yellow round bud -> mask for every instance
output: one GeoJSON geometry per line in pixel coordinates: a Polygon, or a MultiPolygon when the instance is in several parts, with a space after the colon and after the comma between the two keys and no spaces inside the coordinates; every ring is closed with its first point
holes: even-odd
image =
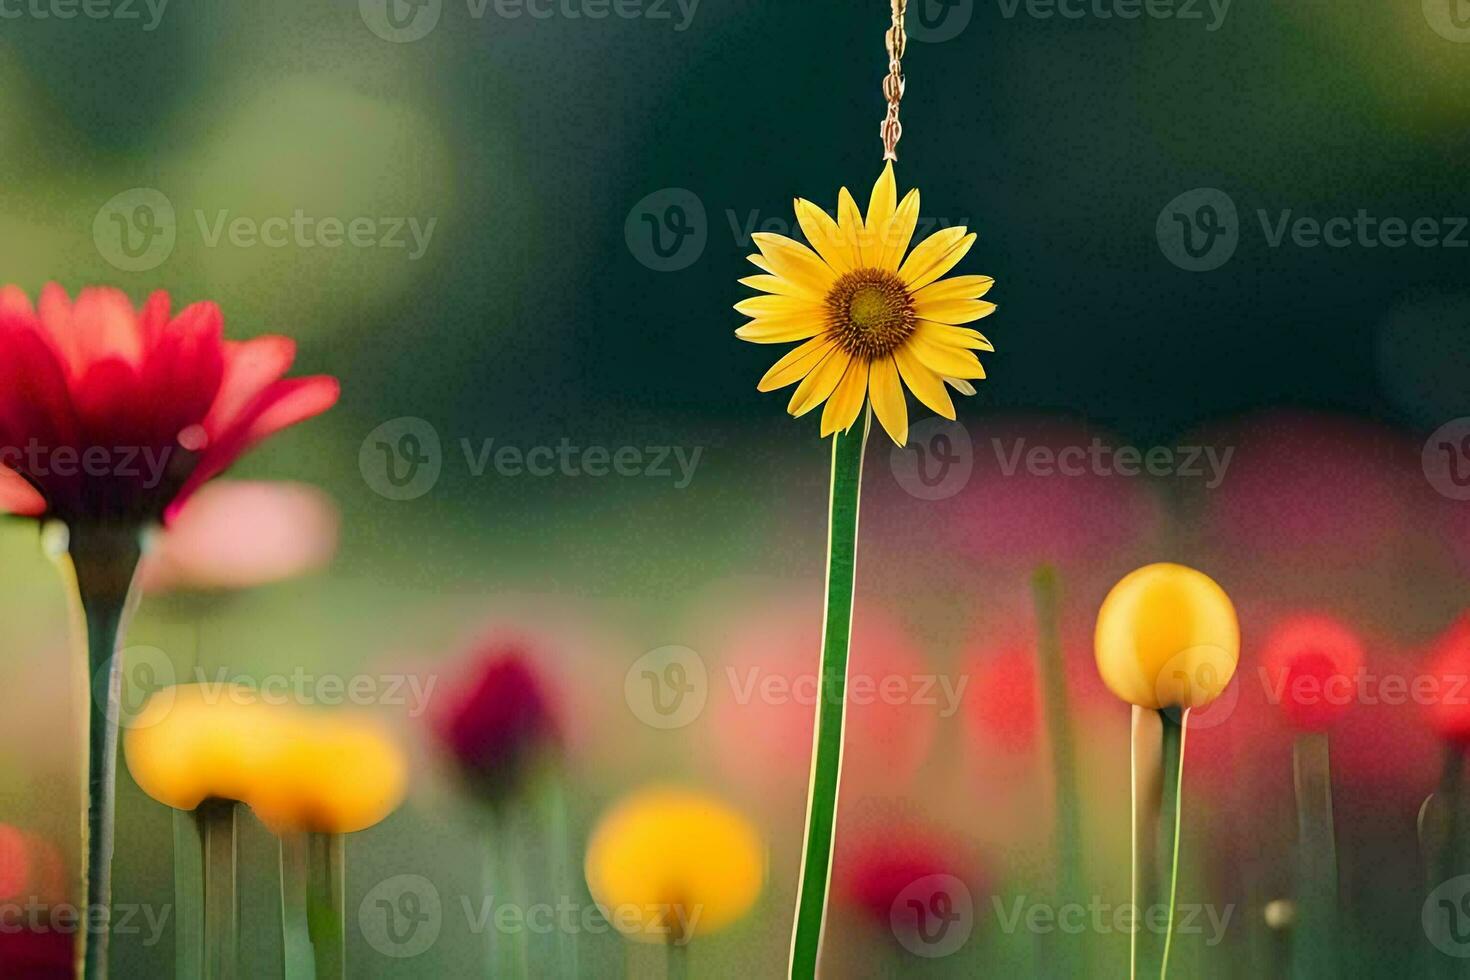
{"type": "Polygon", "coordinates": [[[301,713],[291,724],[291,736],[273,761],[269,776],[249,799],[252,810],[276,834],[292,831],[345,834],[365,829],[383,820],[403,799],[407,784],[407,760],[397,743],[383,727],[367,719],[301,713]]]}
{"type": "Polygon", "coordinates": [[[712,933],[736,921],[752,907],[760,893],[765,877],[765,849],[758,832],[746,818],[716,798],[696,792],[673,788],[651,788],[630,795],[605,814],[590,839],[585,860],[585,873],[591,894],[608,921],[631,939],[653,943],[684,943],[696,935],[712,933]]]}
{"type": "Polygon", "coordinates": [[[1157,563],[1135,570],[1117,583],[1105,598],[1099,611],[1095,633],[1095,656],[1101,678],[1114,695],[1134,705],[1152,709],[1204,707],[1220,695],[1233,677],[1239,658],[1239,629],[1234,607],[1223,589],[1207,575],[1181,564],[1157,563]]]}

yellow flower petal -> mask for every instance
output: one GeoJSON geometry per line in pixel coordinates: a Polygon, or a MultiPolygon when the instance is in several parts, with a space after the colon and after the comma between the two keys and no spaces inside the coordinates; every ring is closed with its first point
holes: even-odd
{"type": "Polygon", "coordinates": [[[761,254],[758,253],[747,256],[747,260],[767,273],[774,273],[771,265],[761,254]]]}
{"type": "Polygon", "coordinates": [[[763,888],[767,862],[766,848],[752,822],[719,799],[680,788],[652,787],[625,797],[600,818],[587,844],[584,867],[589,892],[605,918],[631,940],[674,947],[727,927],[752,910],[763,888]]]}
{"type": "MultiPolygon", "coordinates": [[[[882,242],[881,236],[891,223],[897,208],[897,191],[892,162],[886,162],[883,170],[876,182],[872,191],[865,220],[866,242],[882,242]]],[[[870,250],[870,254],[876,259],[881,256],[881,243],[877,249],[870,250]]]]}
{"type": "Polygon", "coordinates": [[[862,408],[866,399],[869,373],[869,362],[858,358],[851,358],[847,371],[827,402],[821,422],[821,435],[825,437],[836,432],[850,429],[862,408]]]}
{"type": "Polygon", "coordinates": [[[822,319],[823,307],[807,298],[778,295],[764,295],[747,298],[735,304],[734,310],[752,318],[775,318],[799,316],[810,316],[818,320],[822,319]]]}
{"type": "Polygon", "coordinates": [[[836,273],[814,252],[806,246],[786,237],[770,233],[755,233],[752,237],[771,266],[772,273],[790,281],[808,291],[817,292],[825,295],[836,278],[836,273]]]}
{"type": "Polygon", "coordinates": [[[874,263],[875,267],[889,271],[897,271],[917,226],[920,202],[920,192],[914,188],[903,199],[889,224],[878,232],[876,242],[881,248],[881,253],[876,256],[874,263]]]}
{"type": "Polygon", "coordinates": [[[968,396],[972,396],[976,394],[976,387],[965,380],[947,377],[943,381],[948,384],[963,394],[968,396]]]}
{"type": "Polygon", "coordinates": [[[824,330],[822,323],[799,318],[787,318],[778,320],[754,320],[736,329],[735,334],[739,339],[754,343],[781,343],[805,340],[824,330]]]}
{"type": "Polygon", "coordinates": [[[847,272],[857,266],[856,255],[850,239],[844,235],[837,222],[823,210],[811,202],[804,199],[796,199],[795,210],[801,228],[811,246],[826,263],[837,273],[847,272]]]}
{"type": "Polygon", "coordinates": [[[806,377],[797,388],[788,405],[788,413],[796,417],[802,416],[827,399],[845,374],[850,358],[847,353],[834,347],[806,377]]]}
{"type": "Polygon", "coordinates": [[[969,328],[952,326],[924,320],[920,320],[916,325],[915,337],[928,344],[961,349],[993,351],[993,347],[987,339],[977,331],[969,328]]]}
{"type": "Polygon", "coordinates": [[[965,379],[985,377],[984,370],[975,356],[968,351],[946,345],[932,343],[925,340],[916,333],[910,340],[908,346],[923,365],[939,375],[965,379]]]}
{"type": "Polygon", "coordinates": [[[769,294],[788,296],[799,296],[818,301],[823,298],[822,294],[811,291],[791,282],[773,275],[766,274],[749,276],[738,280],[741,284],[769,294]]]}
{"type": "Polygon", "coordinates": [[[883,427],[898,446],[906,445],[908,430],[908,421],[906,401],[898,370],[892,357],[886,357],[873,362],[870,369],[869,388],[874,411],[883,427]]]}
{"type": "Polygon", "coordinates": [[[976,236],[967,234],[967,229],[961,226],[941,230],[932,235],[912,251],[897,274],[913,292],[937,280],[957,264],[968,251],[976,236]]]}
{"type": "Polygon", "coordinates": [[[839,191],[838,222],[842,233],[846,241],[850,243],[857,266],[866,267],[872,264],[868,256],[872,249],[866,241],[866,235],[863,218],[854,199],[846,187],[839,191]]]}
{"type": "Polygon", "coordinates": [[[939,280],[914,292],[914,302],[934,302],[965,299],[978,299],[987,293],[994,283],[993,278],[981,275],[963,275],[939,280]]]}
{"type": "Polygon", "coordinates": [[[758,390],[763,392],[775,390],[797,382],[811,372],[835,344],[835,340],[824,335],[816,337],[791,350],[771,367],[758,383],[758,390]]]}
{"type": "Polygon", "coordinates": [[[951,325],[967,323],[984,318],[994,312],[997,308],[995,304],[977,300],[960,300],[916,301],[914,305],[915,316],[922,319],[951,325]]]}
{"type": "Polygon", "coordinates": [[[894,351],[894,359],[905,384],[926,407],[945,418],[953,420],[956,416],[952,401],[939,376],[921,363],[912,351],[905,346],[894,351]]]}

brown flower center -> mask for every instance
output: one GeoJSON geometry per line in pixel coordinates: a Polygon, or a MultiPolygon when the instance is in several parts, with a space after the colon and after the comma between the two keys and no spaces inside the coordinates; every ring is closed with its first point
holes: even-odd
{"type": "Polygon", "coordinates": [[[915,331],[915,319],[912,298],[902,280],[894,273],[878,269],[860,269],[841,275],[825,298],[829,329],[839,347],[850,355],[872,360],[886,356],[902,345],[915,331]]]}

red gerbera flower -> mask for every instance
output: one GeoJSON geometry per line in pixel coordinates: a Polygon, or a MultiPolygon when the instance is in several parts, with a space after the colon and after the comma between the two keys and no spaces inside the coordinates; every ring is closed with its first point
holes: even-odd
{"type": "Polygon", "coordinates": [[[168,293],[158,290],[136,311],[123,292],[109,288],[83,288],[74,301],[54,282],[43,289],[36,307],[17,286],[0,287],[0,508],[27,516],[54,516],[68,523],[79,520],[145,523],[165,517],[199,485],[226,469],[251,446],[275,432],[326,410],[338,399],[339,383],[329,376],[283,378],[294,357],[294,342],[283,336],[263,336],[247,341],[224,341],[222,313],[213,302],[194,303],[172,316],[168,293]]]}
{"type": "Polygon", "coordinates": [[[1322,731],[1332,726],[1356,701],[1358,676],[1364,667],[1365,655],[1362,643],[1348,626],[1325,614],[1306,613],[1290,616],[1276,625],[1266,639],[1263,658],[1270,699],[1278,703],[1289,725],[1299,731],[1322,731]]]}

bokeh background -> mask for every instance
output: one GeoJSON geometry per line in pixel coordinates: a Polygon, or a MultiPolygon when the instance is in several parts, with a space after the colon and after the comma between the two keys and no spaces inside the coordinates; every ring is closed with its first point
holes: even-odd
{"type": "MultiPolygon", "coordinates": [[[[732,338],[752,230],[789,231],[793,195],[832,205],[841,184],[864,196],[878,170],[886,2],[635,3],[636,16],[589,17],[590,0],[537,7],[401,3],[398,29],[378,2],[269,1],[172,3],[62,19],[47,5],[0,5],[0,278],[35,291],[48,279],[219,301],[233,337],[279,329],[300,339],[299,368],[342,378],[342,403],[245,460],[237,475],[307,482],[328,494],[341,519],[335,560],[300,578],[252,589],[148,595],[129,642],[159,650],[166,671],[433,678],[443,691],[485,631],[511,627],[531,636],[565,707],[574,855],[600,809],[647,781],[682,781],[721,795],[754,818],[771,846],[767,891],[752,917],[692,951],[697,976],[777,976],[784,967],[800,846],[810,706],[740,698],[736,677],[810,674],[817,654],[828,456],[815,427],[753,389],[773,353],[732,338]],[[705,707],[676,730],[650,726],[626,681],[638,658],[672,645],[689,649],[707,671],[705,707]],[[513,475],[469,458],[491,446],[640,448],[642,475],[513,475]],[[317,221],[362,219],[404,246],[241,243],[216,227],[298,213],[317,221]],[[409,433],[437,464],[408,490],[390,481],[383,449],[409,433]],[[694,472],[649,473],[657,447],[678,447],[694,472]]],[[[1305,608],[1331,611],[1362,631],[1374,670],[1406,675],[1466,602],[1470,509],[1424,454],[1428,434],[1470,413],[1470,299],[1463,162],[1470,150],[1470,31],[1452,2],[1195,4],[1198,19],[1054,14],[1001,0],[914,3],[898,182],[922,187],[925,217],[980,232],[964,270],[995,276],[990,379],[960,409],[964,429],[928,429],[917,444],[959,467],[937,491],[914,476],[925,460],[873,438],[867,459],[854,674],[947,682],[958,695],[854,709],[828,966],[836,976],[1045,974],[1049,948],[1073,942],[1109,975],[1126,963],[1127,936],[1093,930],[1076,937],[1005,928],[996,904],[1053,902],[1050,759],[1035,690],[1030,575],[1043,562],[1058,567],[1084,793],[1088,895],[1116,904],[1127,898],[1127,709],[1104,692],[1090,666],[1090,620],[1110,583],[1147,560],[1178,559],[1211,573],[1237,599],[1246,643],[1235,708],[1191,744],[1184,900],[1235,908],[1224,937],[1182,936],[1180,975],[1262,975],[1280,954],[1263,903],[1289,895],[1293,820],[1289,734],[1266,701],[1250,657],[1277,617],[1305,608]],[[867,906],[890,857],[965,879],[975,899],[974,934],[949,957],[913,957],[867,906]],[[1003,453],[1099,441],[1110,447],[1200,447],[1231,454],[1223,476],[1007,473],[1003,453]],[[1351,217],[1437,219],[1438,245],[1272,243],[1281,219],[1351,217]],[[1182,267],[1168,208],[1202,187],[1236,209],[1205,272],[1182,267]]],[[[1347,949],[1362,975],[1398,975],[1425,954],[1414,818],[1439,762],[1414,705],[1357,704],[1334,736],[1347,949]]],[[[78,777],[64,594],[27,521],[0,527],[5,708],[0,714],[0,820],[52,841],[72,863],[78,777]]],[[[379,704],[420,761],[403,810],[348,843],[350,914],[379,883],[405,873],[430,879],[445,904],[440,938],[417,958],[395,961],[350,928],[353,976],[473,975],[483,946],[461,909],[478,891],[476,822],[432,756],[418,705],[379,704]]],[[[169,903],[168,816],[121,774],[116,901],[169,903]]],[[[252,824],[242,844],[247,973],[271,976],[277,962],[273,841],[252,824]]],[[[119,976],[170,971],[169,932],[114,938],[119,976]]],[[[645,971],[614,934],[577,936],[583,976],[645,971]]]]}

